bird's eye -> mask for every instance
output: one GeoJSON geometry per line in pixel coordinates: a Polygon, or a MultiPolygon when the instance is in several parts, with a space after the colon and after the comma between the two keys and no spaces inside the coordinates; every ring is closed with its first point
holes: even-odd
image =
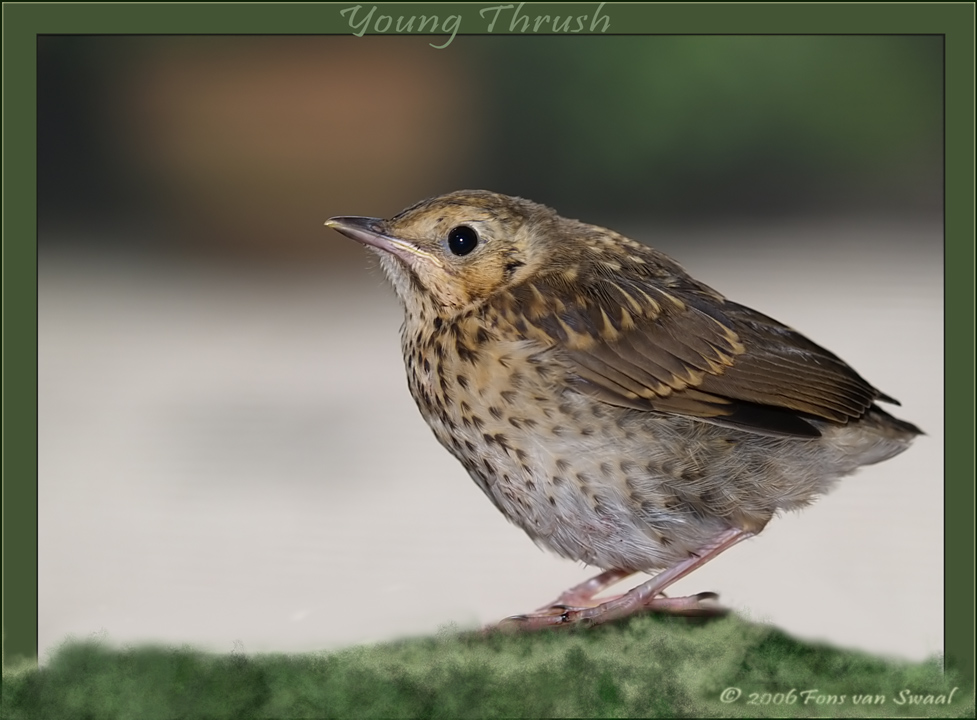
{"type": "Polygon", "coordinates": [[[479,238],[475,230],[470,227],[462,225],[454,228],[448,233],[448,247],[452,253],[458,256],[465,256],[472,252],[478,244],[479,238]]]}

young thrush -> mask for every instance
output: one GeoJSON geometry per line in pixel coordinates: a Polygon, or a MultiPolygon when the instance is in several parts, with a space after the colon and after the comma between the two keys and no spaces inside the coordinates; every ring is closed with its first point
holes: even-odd
{"type": "Polygon", "coordinates": [[[462,464],[495,506],[537,543],[565,557],[602,568],[605,572],[563,593],[552,605],[508,620],[526,628],[615,619],[643,609],[685,614],[711,613],[714,593],[672,599],[662,593],[669,585],[733,545],[760,532],[776,512],[806,506],[843,476],[904,451],[921,430],[879,409],[875,401],[894,403],[835,355],[770,317],[729,300],[692,277],[666,255],[607,229],[560,217],[552,209],[523,199],[475,190],[454,192],[420,202],[392,218],[334,217],[325,224],[375,250],[406,311],[401,340],[410,391],[435,436],[462,464]],[[621,596],[595,601],[602,589],[638,571],[659,571],[652,579],[621,596]]]}

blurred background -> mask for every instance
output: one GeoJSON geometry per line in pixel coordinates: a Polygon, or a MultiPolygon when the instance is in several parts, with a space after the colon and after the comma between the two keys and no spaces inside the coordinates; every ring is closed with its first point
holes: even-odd
{"type": "Polygon", "coordinates": [[[442,51],[424,37],[44,36],[38,38],[39,408],[39,630],[41,658],[66,638],[101,633],[118,642],[189,643],[222,651],[312,650],[488,622],[535,608],[596,571],[544,554],[501,516],[427,430],[408,394],[399,349],[400,308],[367,251],[322,226],[333,214],[388,216],[422,198],[460,188],[486,188],[547,203],[567,216],[614,228],[669,253],[694,275],[730,297],[790,324],[846,359],[875,385],[904,402],[895,412],[928,432],[902,457],[858,473],[812,508],[774,521],[763,534],[682,581],[675,592],[719,591],[727,606],[800,636],[915,659],[943,651],[943,304],[943,50],[941,37],[709,36],[585,37],[458,37],[442,51]]]}

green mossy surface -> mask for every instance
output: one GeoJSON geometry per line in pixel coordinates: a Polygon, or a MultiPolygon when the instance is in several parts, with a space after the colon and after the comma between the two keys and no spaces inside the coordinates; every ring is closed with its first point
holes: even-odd
{"type": "Polygon", "coordinates": [[[973,694],[966,681],[944,672],[937,661],[909,663],[798,641],[773,628],[730,617],[706,622],[648,616],[597,628],[515,635],[456,632],[317,654],[213,655],[187,648],[143,647],[117,649],[100,642],[66,643],[44,667],[4,671],[2,718],[235,718],[584,716],[589,717],[805,716],[818,717],[974,717],[973,694]],[[934,704],[898,703],[905,691],[934,704]],[[884,703],[858,704],[855,696],[884,697],[884,703]]]}

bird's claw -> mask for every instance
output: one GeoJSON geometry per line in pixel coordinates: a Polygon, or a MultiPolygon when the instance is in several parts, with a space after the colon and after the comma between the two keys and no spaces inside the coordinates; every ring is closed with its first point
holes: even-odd
{"type": "Polygon", "coordinates": [[[690,617],[719,617],[728,614],[729,610],[717,604],[719,596],[713,592],[703,592],[686,597],[670,598],[660,595],[642,605],[631,608],[620,607],[617,598],[589,607],[573,607],[559,602],[531,613],[510,616],[499,623],[497,629],[506,631],[531,630],[559,627],[588,627],[642,612],[651,612],[666,615],[690,617]]]}

